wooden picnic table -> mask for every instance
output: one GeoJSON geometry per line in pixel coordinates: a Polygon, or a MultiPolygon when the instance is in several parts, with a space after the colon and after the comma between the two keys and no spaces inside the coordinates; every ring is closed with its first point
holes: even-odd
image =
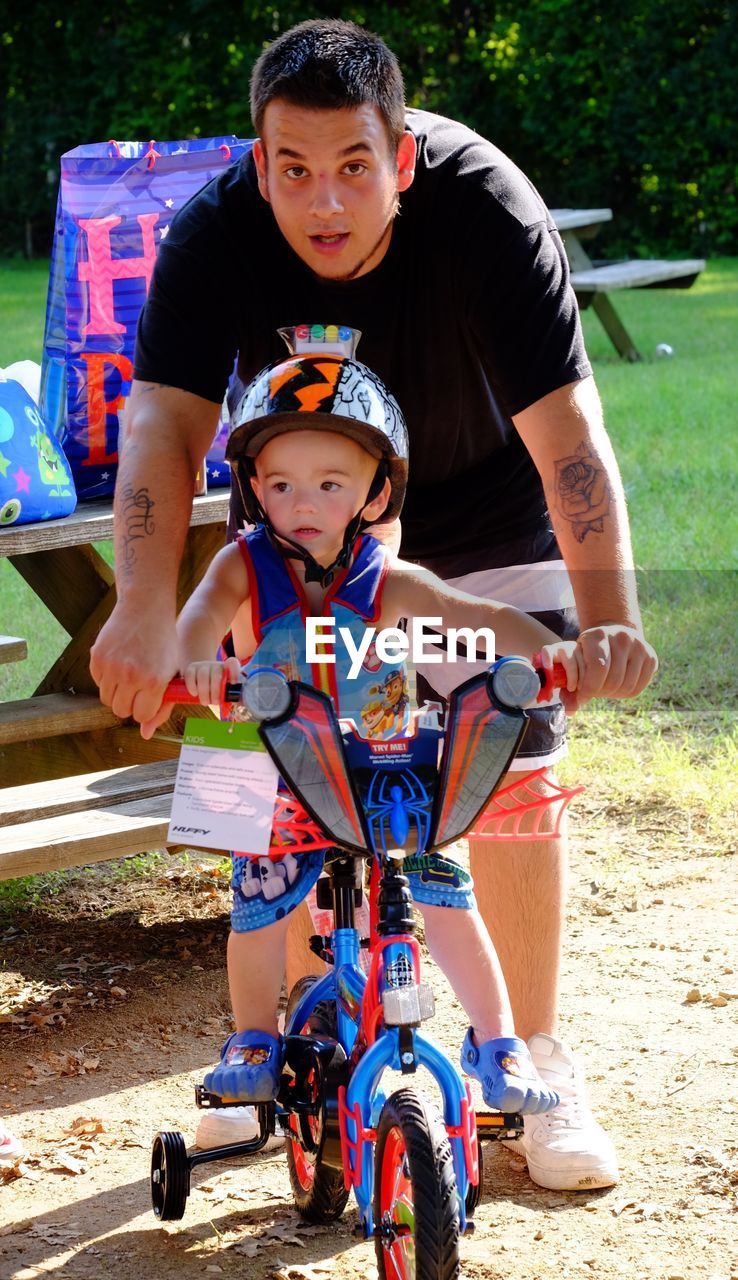
{"type": "MultiPolygon", "coordinates": [[[[185,712],[178,707],[153,741],[144,742],[135,723],[123,722],[101,703],[89,669],[89,649],[116,601],[112,566],[95,545],[113,537],[112,500],[81,503],[72,516],[0,530],[0,555],[8,559],[71,637],[61,656],[53,662],[30,698],[0,703],[0,880],[135,854],[166,846],[179,737],[185,712]]],[[[178,582],[178,608],[185,601],[224,541],[229,498],[227,490],[195,498],[178,582]]],[[[18,661],[26,657],[24,637],[0,636],[0,661],[18,661]]],[[[211,716],[209,708],[191,705],[185,714],[211,716]]]]}
{"type": "Polygon", "coordinates": [[[619,354],[630,361],[639,361],[642,357],[635,343],[627,331],[610,298],[612,292],[627,288],[689,288],[706,266],[704,259],[670,260],[639,259],[605,264],[595,264],[581,241],[593,238],[602,226],[613,220],[613,210],[606,208],[590,209],[551,209],[551,214],[562,236],[571,272],[571,280],[581,310],[591,306],[619,354]]]}

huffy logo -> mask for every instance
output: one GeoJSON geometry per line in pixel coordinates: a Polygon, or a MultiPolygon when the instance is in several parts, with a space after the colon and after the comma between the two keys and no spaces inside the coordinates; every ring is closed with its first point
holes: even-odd
{"type": "Polygon", "coordinates": [[[356,679],[371,652],[375,654],[380,663],[397,664],[411,656],[413,664],[453,662],[459,661],[458,644],[464,645],[467,653],[484,653],[486,663],[495,661],[495,637],[492,628],[445,628],[441,617],[417,617],[411,620],[409,634],[398,628],[366,628],[358,645],[349,627],[337,626],[334,618],[322,616],[308,616],[305,621],[306,635],[306,661],[312,665],[319,664],[336,665],[336,645],[341,639],[349,659],[348,679],[356,679]],[[442,652],[437,646],[440,632],[446,632],[446,651],[442,652]]]}
{"type": "Polygon", "coordinates": [[[204,836],[210,833],[210,829],[205,829],[186,826],[174,825],[171,829],[175,832],[182,834],[193,835],[199,835],[204,836]]]}

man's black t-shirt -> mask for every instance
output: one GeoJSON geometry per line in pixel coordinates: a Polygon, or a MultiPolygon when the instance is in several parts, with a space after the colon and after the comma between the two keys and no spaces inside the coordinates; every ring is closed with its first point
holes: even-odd
{"type": "Polygon", "coordinates": [[[357,357],[379,375],[396,397],[408,421],[410,436],[410,482],[403,515],[403,555],[428,563],[467,563],[470,570],[494,562],[494,547],[540,530],[548,518],[539,476],[510,418],[548,393],[590,373],[562,244],[538,192],[504,154],[461,124],[422,111],[408,111],[408,126],[418,138],[416,179],[404,194],[387,255],[372,272],[347,283],[319,279],[289,247],[258,188],[251,154],[204,187],[177,215],[160,250],[149,295],[140,319],[135,360],[135,377],[177,387],[220,403],[236,358],[243,383],[286,352],[277,328],[302,323],[344,324],[363,331],[357,357]]]}

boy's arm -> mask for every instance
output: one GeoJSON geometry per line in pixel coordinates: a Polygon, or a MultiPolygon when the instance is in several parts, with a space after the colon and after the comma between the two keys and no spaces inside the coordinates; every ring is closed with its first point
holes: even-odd
{"type": "Polygon", "coordinates": [[[390,571],[385,589],[384,601],[398,617],[441,617],[444,627],[469,628],[476,631],[484,627],[494,629],[497,653],[502,654],[514,653],[530,657],[544,646],[560,642],[559,638],[548,628],[524,612],[506,604],[476,597],[452,587],[428,571],[406,562],[396,561],[390,571]]]}
{"type": "MultiPolygon", "coordinates": [[[[193,694],[200,692],[197,673],[192,670],[194,663],[213,667],[218,647],[229,628],[240,606],[249,596],[248,575],[238,546],[234,543],[223,548],[215,557],[202,580],[186,603],[177,620],[176,631],[179,670],[185,676],[189,690],[193,694]]],[[[159,724],[168,718],[171,708],[163,703],[154,715],[140,725],[143,738],[150,738],[159,724]]],[[[229,678],[237,678],[237,670],[229,671],[229,678]]]]}

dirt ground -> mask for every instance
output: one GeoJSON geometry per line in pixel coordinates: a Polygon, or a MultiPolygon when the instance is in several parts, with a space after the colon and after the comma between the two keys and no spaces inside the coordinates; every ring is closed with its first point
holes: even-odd
{"type": "MultiPolygon", "coordinates": [[[[159,1128],[180,1128],[190,1142],[197,1122],[192,1087],[216,1058],[229,1021],[224,971],[227,898],[213,863],[165,860],[139,877],[123,878],[118,864],[100,865],[36,905],[0,917],[0,1110],[28,1147],[29,1157],[0,1182],[0,1277],[4,1280],[49,1277],[153,1277],[248,1276],[250,1280],[352,1280],[376,1275],[373,1246],[353,1240],[354,1207],[332,1228],[305,1228],[292,1210],[284,1158],[279,1152],[197,1170],[183,1221],[159,1226],[150,1209],[148,1174],[150,1141],[159,1128]]],[[[609,1191],[565,1194],[540,1190],[528,1178],[524,1162],[506,1149],[487,1146],[484,1195],[474,1235],[462,1241],[463,1275],[471,1280],[541,1280],[591,1277],[660,1280],[737,1280],[738,1266],[738,965],[735,856],[701,840],[678,812],[599,812],[585,797],[578,805],[573,855],[562,1032],[581,1052],[596,1110],[619,1145],[621,1183],[609,1191]]],[[[435,974],[438,1012],[430,1031],[458,1053],[464,1017],[435,974]]]]}

